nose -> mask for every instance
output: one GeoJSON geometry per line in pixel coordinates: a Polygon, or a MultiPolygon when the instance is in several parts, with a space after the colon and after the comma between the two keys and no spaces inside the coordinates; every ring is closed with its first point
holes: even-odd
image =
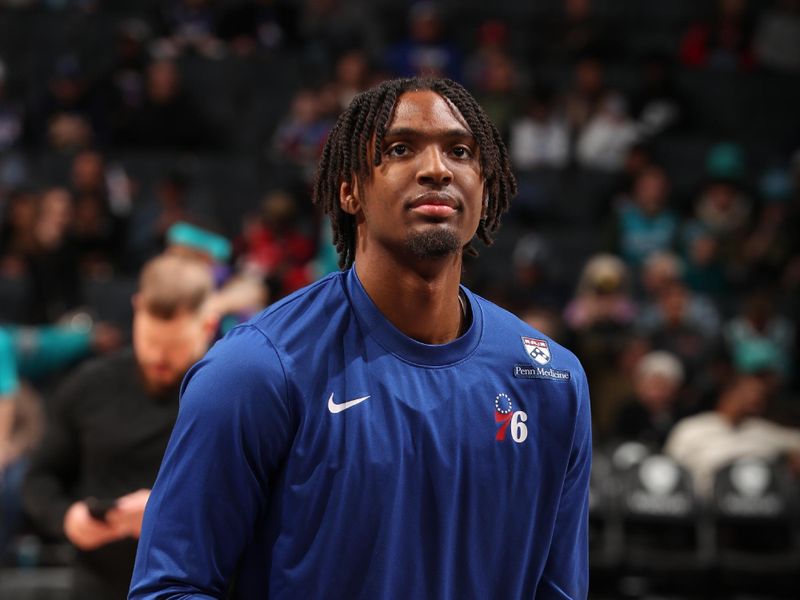
{"type": "Polygon", "coordinates": [[[420,162],[417,175],[417,180],[420,185],[429,186],[445,186],[450,184],[453,179],[453,174],[448,165],[441,151],[437,146],[432,145],[427,147],[424,151],[420,153],[420,162]]]}

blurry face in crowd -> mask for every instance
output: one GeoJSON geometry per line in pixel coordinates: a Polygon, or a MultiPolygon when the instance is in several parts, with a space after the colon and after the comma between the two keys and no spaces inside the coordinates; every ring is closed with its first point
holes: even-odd
{"type": "Polygon", "coordinates": [[[576,66],[575,76],[577,89],[582,93],[588,95],[593,95],[598,93],[603,87],[603,69],[601,65],[597,60],[591,59],[585,59],[576,66]]]}
{"type": "Polygon", "coordinates": [[[149,388],[156,391],[165,389],[178,384],[189,367],[202,357],[207,349],[212,329],[208,319],[204,317],[203,312],[193,313],[183,310],[170,319],[161,319],[151,314],[143,308],[139,307],[135,311],[133,323],[133,343],[135,355],[141,371],[149,388]]]}
{"type": "Polygon", "coordinates": [[[651,411],[656,412],[664,411],[670,408],[672,405],[679,387],[674,379],[659,373],[650,373],[640,375],[636,381],[636,393],[641,403],[651,411]]]}
{"type": "Polygon", "coordinates": [[[366,77],[368,69],[367,61],[363,53],[358,51],[354,51],[346,54],[340,58],[336,65],[337,79],[343,85],[355,88],[361,88],[366,77]]]}
{"type": "Polygon", "coordinates": [[[741,417],[756,416],[762,415],[766,407],[767,397],[769,389],[768,383],[759,377],[755,376],[748,376],[740,379],[737,385],[731,392],[730,398],[735,405],[736,411],[741,417]]]}
{"type": "Polygon", "coordinates": [[[148,70],[148,94],[151,100],[158,104],[169,102],[178,94],[179,88],[179,79],[177,69],[173,62],[166,61],[161,61],[152,64],[148,70]]]}
{"type": "Polygon", "coordinates": [[[649,215],[655,214],[660,211],[665,204],[668,186],[666,178],[661,169],[651,167],[647,169],[641,174],[637,180],[635,190],[636,202],[645,213],[649,215]]]}
{"type": "Polygon", "coordinates": [[[673,282],[663,290],[659,299],[664,318],[667,324],[675,326],[682,323],[688,301],[688,293],[685,287],[681,284],[677,282],[673,282]]]}
{"type": "Polygon", "coordinates": [[[73,186],[79,190],[97,190],[101,189],[104,183],[104,171],[103,158],[98,152],[88,151],[77,155],[73,162],[72,169],[72,178],[73,186]]]}
{"type": "Polygon", "coordinates": [[[727,183],[721,182],[713,184],[707,188],[705,195],[716,210],[720,212],[728,212],[735,203],[737,194],[735,187],[727,183]]]}
{"type": "Polygon", "coordinates": [[[73,213],[71,197],[68,191],[63,188],[52,188],[44,193],[41,199],[40,209],[36,226],[36,238],[44,248],[50,248],[59,243],[67,231],[71,223],[73,213]]]}

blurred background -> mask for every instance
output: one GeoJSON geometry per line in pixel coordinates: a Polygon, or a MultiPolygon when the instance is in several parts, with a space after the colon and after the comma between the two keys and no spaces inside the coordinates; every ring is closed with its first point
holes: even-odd
{"type": "Polygon", "coordinates": [[[27,517],[18,498],[28,455],[37,445],[53,391],[83,360],[120,349],[130,341],[131,299],[142,264],[171,247],[201,254],[213,270],[227,314],[222,329],[337,268],[327,220],[310,205],[310,190],[320,152],[335,119],[356,93],[388,77],[422,74],[452,77],[470,89],[504,135],[521,189],[494,244],[466,263],[464,283],[575,351],[587,370],[592,394],[595,448],[591,501],[592,598],[796,598],[800,576],[800,383],[797,348],[800,284],[800,0],[572,0],[396,2],[382,0],[0,0],[0,408],[0,547],[0,596],[7,598],[64,598],[72,549],[64,540],[43,535],[27,517]]]}

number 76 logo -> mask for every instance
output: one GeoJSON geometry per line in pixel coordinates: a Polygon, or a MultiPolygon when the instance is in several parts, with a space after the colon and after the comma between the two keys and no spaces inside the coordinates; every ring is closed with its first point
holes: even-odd
{"type": "Polygon", "coordinates": [[[525,412],[520,410],[514,411],[512,405],[511,399],[506,393],[499,393],[495,399],[495,420],[500,426],[496,434],[496,441],[504,441],[508,430],[510,427],[512,440],[517,443],[522,443],[527,439],[528,431],[526,424],[527,416],[525,412]]]}

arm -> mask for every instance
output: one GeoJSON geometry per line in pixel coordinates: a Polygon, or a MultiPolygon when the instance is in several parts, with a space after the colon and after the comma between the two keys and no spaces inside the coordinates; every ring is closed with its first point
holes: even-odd
{"type": "Polygon", "coordinates": [[[581,600],[586,598],[588,593],[588,495],[592,453],[591,430],[591,418],[588,389],[585,377],[582,373],[577,383],[578,405],[572,448],[561,494],[549,555],[536,596],[537,600],[581,600]]]}
{"type": "Polygon", "coordinates": [[[15,459],[12,441],[12,430],[15,414],[15,394],[19,388],[19,384],[12,340],[4,328],[0,327],[0,472],[15,459]]]}
{"type": "Polygon", "coordinates": [[[39,530],[49,536],[56,538],[65,537],[78,548],[91,550],[125,537],[127,532],[91,517],[86,503],[81,500],[76,501],[70,492],[77,480],[81,461],[80,438],[73,414],[85,394],[85,385],[91,376],[84,371],[79,371],[60,388],[55,398],[44,438],[32,457],[31,464],[22,490],[23,504],[39,530]]]}
{"type": "Polygon", "coordinates": [[[38,530],[47,535],[56,538],[64,537],[64,518],[74,499],[68,492],[77,479],[80,459],[78,434],[73,425],[71,409],[82,393],[82,387],[79,373],[66,382],[57,392],[47,416],[47,423],[44,436],[31,458],[29,470],[22,488],[22,498],[25,509],[32,519],[38,530]]]}
{"type": "Polygon", "coordinates": [[[188,373],[184,382],[178,419],[145,512],[130,595],[131,599],[223,598],[226,593],[244,549],[254,537],[258,520],[263,517],[268,501],[268,485],[291,444],[291,418],[287,400],[287,384],[277,353],[262,334],[249,327],[241,327],[234,330],[188,373]]]}

